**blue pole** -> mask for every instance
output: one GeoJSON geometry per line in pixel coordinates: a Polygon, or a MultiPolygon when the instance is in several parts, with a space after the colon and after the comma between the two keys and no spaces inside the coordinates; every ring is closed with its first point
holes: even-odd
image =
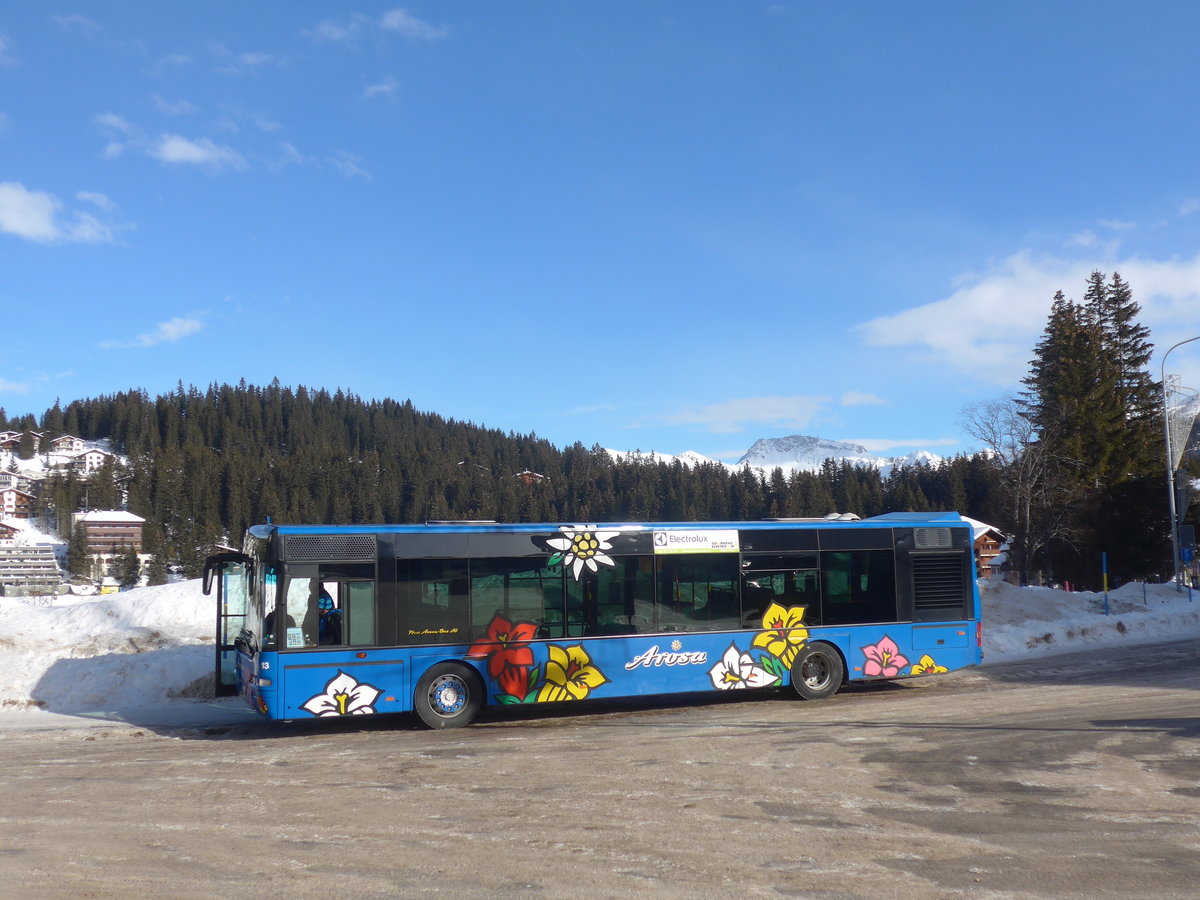
{"type": "Polygon", "coordinates": [[[1109,615],[1108,579],[1107,566],[1107,553],[1102,551],[1102,569],[1103,579],[1104,601],[1104,615],[1109,615]]]}

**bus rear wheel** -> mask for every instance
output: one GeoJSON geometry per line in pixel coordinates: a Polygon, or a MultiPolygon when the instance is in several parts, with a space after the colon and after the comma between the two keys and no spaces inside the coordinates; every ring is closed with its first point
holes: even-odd
{"type": "Polygon", "coordinates": [[[429,668],[418,681],[414,694],[414,709],[422,721],[430,728],[441,729],[465,726],[475,719],[482,706],[484,698],[484,687],[477,673],[467,666],[453,663],[439,663],[429,668]]]}
{"type": "Polygon", "coordinates": [[[829,645],[818,643],[805,646],[797,654],[791,666],[791,684],[798,695],[804,700],[823,700],[832,697],[840,688],[844,675],[844,667],[839,653],[829,645]]]}

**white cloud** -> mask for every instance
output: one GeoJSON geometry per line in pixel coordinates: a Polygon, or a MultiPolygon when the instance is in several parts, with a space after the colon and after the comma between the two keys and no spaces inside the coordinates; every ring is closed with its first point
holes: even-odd
{"type": "Polygon", "coordinates": [[[282,67],[285,63],[282,59],[271,54],[259,51],[235,52],[220,43],[211,43],[209,47],[210,51],[214,56],[223,61],[221,65],[216,67],[215,71],[221,74],[230,74],[234,75],[257,72],[268,66],[282,67]]]}
{"type": "Polygon", "coordinates": [[[176,317],[166,322],[161,323],[151,332],[139,335],[131,340],[124,341],[114,340],[109,340],[99,343],[100,347],[106,349],[118,349],[147,348],[162,343],[171,343],[198,332],[203,328],[203,323],[199,319],[176,317]]]}
{"type": "Polygon", "coordinates": [[[0,66],[15,66],[20,64],[20,60],[13,54],[11,41],[5,33],[0,32],[0,66]]]}
{"type": "Polygon", "coordinates": [[[713,433],[730,433],[742,430],[746,425],[755,424],[775,425],[798,430],[803,429],[831,403],[829,396],[768,396],[734,399],[715,404],[687,407],[662,419],[668,425],[699,425],[713,433]]]}
{"type": "Polygon", "coordinates": [[[1200,199],[1190,198],[1184,201],[1181,205],[1179,213],[1180,216],[1186,216],[1200,210],[1200,199]]]}
{"type": "Polygon", "coordinates": [[[53,15],[49,20],[65,31],[93,39],[97,39],[103,36],[104,30],[100,25],[85,16],[76,13],[67,15],[53,15]]]}
{"type": "Polygon", "coordinates": [[[123,155],[126,148],[132,144],[144,143],[144,138],[137,127],[122,117],[110,112],[96,115],[95,122],[103,129],[115,133],[117,139],[110,140],[103,149],[102,154],[105,159],[115,159],[123,155]]]}
{"type": "Polygon", "coordinates": [[[884,453],[897,448],[907,448],[926,449],[937,446],[958,446],[962,441],[958,438],[921,438],[911,439],[881,438],[845,438],[845,442],[861,445],[872,453],[884,453]]]}
{"type": "Polygon", "coordinates": [[[95,120],[100,126],[117,132],[128,137],[132,137],[139,133],[139,129],[127,120],[115,113],[107,112],[96,115],[95,120]]]}
{"type": "Polygon", "coordinates": [[[170,101],[160,95],[156,94],[151,98],[158,110],[166,115],[174,116],[189,115],[195,114],[197,110],[193,104],[186,100],[170,101]]]}
{"type": "Polygon", "coordinates": [[[102,210],[107,211],[114,209],[115,205],[107,196],[101,193],[81,191],[76,193],[76,198],[82,201],[90,203],[102,210]]]}
{"type": "Polygon", "coordinates": [[[372,175],[359,165],[361,158],[343,151],[338,151],[335,155],[325,160],[346,178],[361,178],[367,181],[372,181],[372,175]]]}
{"type": "Polygon", "coordinates": [[[369,23],[369,19],[364,15],[355,13],[345,25],[326,20],[320,23],[313,29],[303,32],[305,36],[318,42],[345,43],[351,42],[364,26],[369,23]]]}
{"type": "Polygon", "coordinates": [[[111,225],[102,221],[90,213],[79,211],[74,214],[74,219],[65,226],[65,236],[67,240],[85,243],[112,243],[116,238],[116,229],[111,225]]]}
{"type": "Polygon", "coordinates": [[[383,81],[379,83],[367,86],[364,90],[364,97],[369,99],[380,96],[390,97],[395,95],[399,87],[399,83],[391,75],[385,77],[383,81]]]}
{"type": "Polygon", "coordinates": [[[447,36],[449,30],[426,23],[403,8],[396,8],[386,12],[375,21],[360,13],[353,13],[345,23],[329,20],[324,20],[312,28],[301,32],[306,37],[320,43],[352,44],[365,29],[377,27],[384,31],[396,33],[413,40],[435,41],[447,36]]]}
{"type": "Polygon", "coordinates": [[[414,16],[403,8],[396,8],[383,14],[380,20],[380,27],[387,31],[393,31],[411,39],[432,41],[446,37],[448,33],[446,29],[433,26],[414,16]]]}
{"type": "Polygon", "coordinates": [[[0,186],[0,231],[39,243],[73,242],[82,243],[108,243],[115,239],[116,227],[100,220],[90,213],[79,211],[64,211],[62,202],[49,193],[29,190],[17,182],[2,182],[0,186]]]}
{"type": "Polygon", "coordinates": [[[139,126],[113,113],[103,113],[95,117],[96,123],[104,129],[115,133],[117,139],[109,141],[103,149],[104,158],[113,159],[119,157],[128,149],[134,149],[164,164],[181,166],[186,165],[200,166],[215,171],[230,169],[240,170],[248,168],[247,161],[238,151],[227,145],[217,143],[208,138],[188,138],[174,133],[164,133],[154,138],[149,137],[139,126]]]}
{"type": "Polygon", "coordinates": [[[867,345],[915,348],[924,360],[945,363],[952,368],[1000,385],[1014,385],[1025,373],[1038,335],[1043,331],[1055,291],[1062,290],[1067,297],[1080,298],[1090,271],[1117,272],[1130,284],[1142,311],[1139,321],[1151,328],[1156,345],[1169,345],[1163,336],[1173,327],[1196,322],[1196,310],[1200,308],[1200,254],[1190,259],[1148,260],[1135,257],[1106,261],[1041,257],[1024,250],[1000,262],[984,273],[967,275],[957,281],[958,287],[943,299],[865,322],[854,329],[867,345]]]}
{"type": "Polygon", "coordinates": [[[0,377],[0,392],[11,393],[24,394],[28,392],[31,386],[27,383],[14,382],[0,377]]]}
{"type": "Polygon", "coordinates": [[[152,158],[164,163],[176,165],[197,165],[216,170],[228,168],[239,169],[246,169],[246,162],[238,152],[225,145],[219,145],[206,138],[192,140],[175,134],[163,134],[146,150],[152,158]]]}
{"type": "Polygon", "coordinates": [[[866,405],[885,406],[890,405],[889,402],[874,394],[853,390],[843,393],[840,399],[841,406],[862,406],[866,405]]]}
{"type": "Polygon", "coordinates": [[[189,54],[170,54],[159,58],[150,66],[150,75],[158,77],[173,74],[184,68],[193,64],[194,60],[189,54]]]}
{"type": "Polygon", "coordinates": [[[281,152],[281,156],[272,163],[277,169],[287,165],[293,165],[302,164],[312,161],[303,155],[294,145],[289,142],[284,141],[279,144],[281,152]]]}

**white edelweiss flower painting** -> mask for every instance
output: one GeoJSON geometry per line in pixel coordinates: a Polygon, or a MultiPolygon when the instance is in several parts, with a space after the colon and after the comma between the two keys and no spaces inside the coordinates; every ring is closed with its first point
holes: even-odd
{"type": "Polygon", "coordinates": [[[548,565],[552,566],[561,561],[565,565],[571,567],[574,579],[578,581],[585,566],[595,573],[600,565],[615,566],[615,561],[604,552],[612,549],[611,540],[619,535],[620,531],[601,531],[592,526],[560,526],[563,537],[548,539],[547,544],[557,551],[550,559],[548,565]]]}
{"type": "Polygon", "coordinates": [[[371,714],[375,713],[374,704],[382,691],[369,684],[360,682],[340,670],[337,675],[326,684],[324,693],[316,695],[300,706],[317,717],[371,714]]]}
{"type": "Polygon", "coordinates": [[[768,686],[776,682],[776,677],[754,661],[750,654],[740,651],[732,642],[719,661],[708,673],[714,686],[721,690],[741,689],[768,686]]]}

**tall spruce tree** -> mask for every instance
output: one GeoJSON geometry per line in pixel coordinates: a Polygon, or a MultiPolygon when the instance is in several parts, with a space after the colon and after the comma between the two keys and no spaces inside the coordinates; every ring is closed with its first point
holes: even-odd
{"type": "Polygon", "coordinates": [[[78,521],[74,524],[68,544],[67,561],[67,569],[72,576],[83,577],[91,577],[92,571],[92,562],[90,548],[86,528],[83,521],[78,521]]]}
{"type": "Polygon", "coordinates": [[[1149,341],[1149,329],[1136,320],[1141,308],[1133,299],[1131,286],[1115,272],[1098,303],[1097,319],[1103,330],[1103,341],[1106,351],[1105,361],[1111,363],[1115,397],[1123,415],[1120,430],[1124,435],[1114,452],[1110,482],[1156,474],[1159,468],[1160,388],[1146,369],[1154,347],[1149,341]]]}
{"type": "Polygon", "coordinates": [[[142,574],[140,561],[136,550],[131,546],[126,546],[120,555],[118,565],[118,578],[122,587],[134,587],[138,585],[142,574]]]}
{"type": "Polygon", "coordinates": [[[1046,483],[1065,487],[1069,510],[1062,533],[1051,539],[1044,561],[1046,569],[1075,582],[1098,583],[1101,553],[1109,554],[1110,570],[1122,579],[1153,575],[1161,563],[1162,515],[1153,497],[1152,475],[1161,462],[1157,456],[1155,384],[1145,369],[1151,353],[1147,329],[1137,321],[1138,308],[1129,285],[1116,274],[1107,284],[1103,273],[1095,271],[1088,278],[1083,303],[1068,302],[1060,290],[1055,296],[1042,338],[1036,347],[1022,400],[1023,413],[1035,429],[1040,452],[1045,454],[1046,483]]]}

